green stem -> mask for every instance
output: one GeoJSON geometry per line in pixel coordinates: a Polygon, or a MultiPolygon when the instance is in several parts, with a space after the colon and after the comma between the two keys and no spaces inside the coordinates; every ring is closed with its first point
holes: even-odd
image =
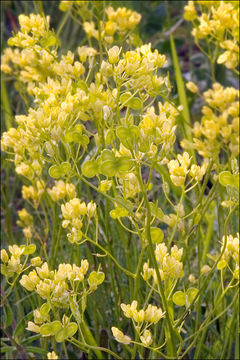
{"type": "Polygon", "coordinates": [[[147,212],[146,227],[146,233],[149,247],[150,255],[153,264],[156,272],[158,282],[158,286],[161,300],[162,301],[164,310],[166,314],[166,317],[169,333],[168,343],[170,344],[170,351],[171,351],[170,355],[176,357],[177,354],[176,347],[174,339],[174,331],[169,314],[167,301],[165,296],[161,278],[158,266],[155,255],[152,241],[151,236],[150,226],[151,224],[151,211],[147,196],[147,195],[142,179],[141,173],[141,169],[139,166],[137,173],[138,180],[142,191],[146,208],[147,212]]]}

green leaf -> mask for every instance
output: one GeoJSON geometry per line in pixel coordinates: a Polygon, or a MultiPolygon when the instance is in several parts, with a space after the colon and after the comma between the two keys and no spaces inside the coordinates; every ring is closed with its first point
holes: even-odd
{"type": "Polygon", "coordinates": [[[26,245],[28,246],[22,245],[21,248],[24,248],[23,253],[24,255],[28,255],[33,254],[36,250],[36,245],[34,244],[30,244],[32,245],[26,245]]]}
{"type": "Polygon", "coordinates": [[[63,175],[67,175],[70,171],[71,169],[71,165],[67,162],[63,162],[62,164],[61,162],[60,168],[61,172],[63,175]]]}
{"type": "Polygon", "coordinates": [[[106,139],[105,137],[106,141],[107,146],[108,145],[112,144],[116,137],[115,136],[114,130],[113,129],[109,129],[106,134],[106,139]]]}
{"type": "Polygon", "coordinates": [[[115,162],[108,160],[110,161],[104,161],[101,165],[101,173],[107,177],[110,177],[115,176],[117,171],[115,162]]]}
{"type": "Polygon", "coordinates": [[[78,328],[77,323],[72,322],[68,324],[66,328],[67,336],[67,337],[71,337],[76,333],[78,328]]]}
{"type": "Polygon", "coordinates": [[[117,171],[121,172],[125,172],[129,171],[132,165],[132,161],[127,157],[121,157],[116,160],[116,165],[117,171]]]}
{"type": "Polygon", "coordinates": [[[233,186],[235,185],[235,180],[232,174],[228,171],[224,171],[219,174],[219,181],[221,185],[226,186],[228,185],[233,186]]]}
{"type": "MultiPolygon", "coordinates": [[[[182,114],[183,121],[182,124],[186,138],[190,141],[192,142],[192,128],[190,115],[187,97],[185,89],[185,87],[182,75],[178,57],[175,44],[173,35],[171,33],[170,35],[170,41],[172,56],[173,64],[174,68],[177,87],[180,103],[183,107],[182,114]]],[[[194,157],[195,159],[195,154],[192,150],[191,153],[194,157]]]]}
{"type": "Polygon", "coordinates": [[[150,205],[151,213],[159,220],[160,220],[164,217],[164,213],[163,212],[160,208],[158,208],[157,204],[155,204],[151,202],[150,205]]]}
{"type": "Polygon", "coordinates": [[[92,160],[88,160],[90,161],[86,161],[82,166],[82,171],[83,175],[89,177],[89,178],[94,177],[97,173],[96,161],[92,160]]]}
{"type": "Polygon", "coordinates": [[[64,341],[67,337],[67,332],[65,328],[61,328],[55,335],[55,338],[58,343],[60,343],[64,341]]]}
{"type": "Polygon", "coordinates": [[[1,344],[0,348],[0,352],[3,353],[11,352],[16,351],[16,348],[12,346],[2,346],[1,344]]]}
{"type": "Polygon", "coordinates": [[[130,92],[126,92],[124,93],[120,96],[120,100],[121,104],[126,104],[124,105],[128,106],[127,103],[129,99],[132,95],[130,92]]]}
{"type": "Polygon", "coordinates": [[[48,351],[39,347],[31,346],[29,346],[24,349],[28,352],[30,352],[38,354],[44,355],[44,358],[46,358],[48,351]]]}
{"type": "Polygon", "coordinates": [[[115,156],[113,152],[107,149],[106,149],[102,151],[101,156],[101,160],[102,162],[106,161],[110,161],[114,162],[115,160],[115,156]]]}
{"type": "Polygon", "coordinates": [[[2,72],[1,81],[1,103],[3,111],[4,116],[3,120],[5,121],[6,129],[8,130],[12,127],[13,117],[12,111],[9,99],[8,91],[7,90],[5,78],[2,72]]]}
{"type": "Polygon", "coordinates": [[[59,165],[54,165],[50,167],[48,172],[51,177],[56,179],[61,177],[62,176],[66,175],[70,172],[71,168],[71,166],[68,162],[64,162],[59,165]]]}
{"type": "Polygon", "coordinates": [[[49,168],[49,172],[48,170],[50,176],[53,178],[57,179],[61,177],[61,171],[59,166],[57,165],[53,165],[49,168]]]}
{"type": "Polygon", "coordinates": [[[128,105],[128,106],[134,110],[137,110],[142,108],[143,104],[140,98],[136,97],[133,97],[133,98],[129,100],[128,105]]]}
{"type": "Polygon", "coordinates": [[[173,302],[177,305],[180,306],[184,306],[186,302],[185,295],[185,293],[181,291],[176,291],[178,292],[175,292],[172,298],[173,302]]]}
{"type": "Polygon", "coordinates": [[[56,341],[60,343],[67,339],[68,338],[73,336],[76,332],[78,327],[76,323],[72,322],[65,327],[66,328],[61,328],[55,335],[55,337],[56,341]]]}
{"type": "Polygon", "coordinates": [[[134,125],[129,126],[131,127],[121,126],[119,126],[116,131],[116,134],[117,136],[120,140],[123,145],[128,149],[132,149],[135,141],[136,142],[139,139],[140,135],[140,131],[138,127],[134,125]]]}
{"type": "Polygon", "coordinates": [[[30,313],[23,317],[18,323],[14,331],[14,338],[18,337],[19,336],[24,334],[25,333],[25,329],[27,325],[27,322],[30,321],[33,316],[33,312],[30,312],[30,313]]]}
{"type": "Polygon", "coordinates": [[[110,216],[114,219],[120,218],[123,217],[127,217],[129,215],[127,210],[125,208],[117,207],[117,208],[110,211],[110,216]]]}
{"type": "Polygon", "coordinates": [[[219,261],[217,265],[217,268],[220,270],[226,267],[227,263],[226,261],[222,259],[222,260],[219,261]]]}
{"type": "Polygon", "coordinates": [[[65,140],[70,143],[73,142],[82,144],[84,146],[88,145],[89,141],[89,139],[87,135],[84,135],[80,133],[82,132],[74,131],[68,131],[65,135],[65,140]]]}
{"type": "Polygon", "coordinates": [[[196,288],[190,287],[192,288],[189,288],[186,292],[187,299],[189,303],[190,304],[194,299],[197,294],[198,294],[199,290],[196,288]]]}
{"type": "Polygon", "coordinates": [[[153,244],[157,244],[161,243],[164,238],[164,236],[163,231],[159,228],[155,227],[151,227],[150,230],[151,233],[151,237],[153,244]]]}
{"type": "Polygon", "coordinates": [[[140,98],[136,97],[132,97],[132,94],[129,92],[125,92],[120,96],[120,100],[121,104],[129,107],[135,110],[137,110],[141,108],[142,106],[142,102],[140,98]]]}
{"type": "Polygon", "coordinates": [[[95,271],[91,272],[88,278],[88,282],[90,287],[96,287],[101,284],[104,280],[105,278],[105,274],[102,272],[98,272],[95,271]]]}
{"type": "Polygon", "coordinates": [[[51,323],[44,324],[40,327],[40,331],[41,335],[45,336],[49,336],[54,335],[58,332],[61,327],[61,322],[56,320],[51,323]]]}
{"type": "Polygon", "coordinates": [[[4,324],[6,328],[10,326],[12,322],[12,311],[9,305],[7,304],[5,304],[4,307],[4,324]]]}
{"type": "Polygon", "coordinates": [[[49,302],[45,303],[41,306],[40,310],[40,314],[43,318],[47,318],[46,317],[48,314],[51,308],[49,303],[47,303],[49,302]]]}

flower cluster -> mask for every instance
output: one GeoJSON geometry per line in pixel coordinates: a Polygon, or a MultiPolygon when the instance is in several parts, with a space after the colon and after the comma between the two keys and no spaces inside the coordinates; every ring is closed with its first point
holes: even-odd
{"type": "Polygon", "coordinates": [[[239,64],[239,12],[238,8],[239,4],[238,1],[189,1],[185,8],[184,18],[187,20],[192,22],[194,28],[192,32],[196,43],[198,43],[199,39],[204,39],[209,43],[213,43],[221,53],[216,60],[219,64],[223,64],[230,69],[235,69],[239,64]],[[198,9],[200,10],[200,14],[198,16],[198,9]]]}
{"type": "Polygon", "coordinates": [[[201,122],[194,122],[193,133],[194,137],[192,143],[185,139],[181,143],[182,147],[189,149],[196,149],[200,155],[206,158],[213,158],[218,161],[219,154],[223,151],[226,153],[230,152],[232,158],[236,157],[239,153],[239,90],[232,87],[224,87],[218,83],[214,83],[213,88],[206,91],[203,95],[206,104],[202,109],[202,115],[201,122]]]}
{"type": "Polygon", "coordinates": [[[4,249],[1,250],[1,262],[2,260],[1,268],[1,272],[6,278],[10,278],[11,277],[15,274],[19,275],[29,267],[32,266],[39,266],[42,262],[41,258],[39,257],[32,258],[30,261],[30,265],[27,267],[25,267],[28,259],[28,256],[34,253],[37,247],[33,244],[29,245],[23,245],[19,246],[15,244],[13,245],[9,245],[8,250],[4,249]],[[22,256],[26,256],[23,262],[21,258],[22,256]]]}
{"type": "MultiPolygon", "coordinates": [[[[171,249],[171,254],[168,253],[167,247],[164,242],[156,246],[155,253],[156,259],[158,263],[160,275],[162,280],[166,280],[167,278],[176,279],[180,278],[184,275],[183,268],[183,262],[182,264],[181,259],[183,252],[183,248],[179,249],[175,244],[171,249]]],[[[143,268],[143,273],[142,275],[144,280],[147,281],[153,277],[154,283],[157,284],[158,282],[156,273],[155,269],[149,267],[149,262],[145,262],[143,268]]]]}
{"type": "Polygon", "coordinates": [[[62,226],[65,228],[70,228],[71,232],[67,234],[68,240],[72,243],[76,243],[80,241],[82,237],[82,233],[81,229],[83,225],[83,219],[86,215],[90,219],[95,215],[96,211],[96,204],[92,201],[87,204],[83,202],[78,198],[74,198],[66,203],[61,205],[62,214],[64,219],[66,219],[62,221],[62,226]]]}
{"type": "MultiPolygon", "coordinates": [[[[152,341],[152,336],[151,331],[147,329],[151,324],[155,324],[159,322],[164,316],[162,309],[156,306],[149,304],[146,309],[137,310],[138,303],[135,299],[131,304],[121,304],[121,308],[123,312],[125,317],[133,319],[132,320],[135,328],[138,334],[143,345],[147,347],[151,345],[153,340],[152,341]]],[[[124,335],[117,327],[112,327],[113,336],[115,337],[117,341],[128,345],[131,341],[130,337],[124,335]]]]}
{"type": "MultiPolygon", "coordinates": [[[[231,258],[233,259],[235,266],[235,268],[233,272],[233,276],[238,279],[239,279],[239,233],[237,233],[236,237],[231,236],[233,235],[228,235],[226,241],[226,247],[224,251],[223,256],[219,263],[218,264],[218,269],[222,269],[227,266],[231,258]]],[[[223,245],[222,245],[221,249],[222,251],[224,246],[225,240],[225,236],[223,236],[222,241],[223,245]]]]}
{"type": "Polygon", "coordinates": [[[168,162],[168,166],[170,174],[170,177],[174,185],[179,186],[184,186],[186,177],[187,175],[193,180],[197,181],[201,181],[206,171],[207,165],[206,161],[201,167],[195,164],[191,165],[191,169],[190,167],[189,169],[191,160],[188,153],[184,151],[183,155],[178,154],[177,156],[177,160],[172,160],[168,162]]]}
{"type": "Polygon", "coordinates": [[[135,11],[125,8],[118,8],[115,10],[110,6],[105,9],[105,13],[107,17],[106,21],[101,21],[97,24],[94,17],[92,17],[90,7],[92,8],[96,7],[99,12],[98,4],[91,3],[89,8],[89,2],[85,1],[61,1],[60,5],[59,7],[61,11],[69,11],[73,14],[77,13],[80,17],[83,23],[83,28],[86,34],[90,38],[100,39],[106,44],[112,44],[117,37],[122,38],[131,31],[133,31],[139,23],[141,19],[141,15],[135,11]]]}
{"type": "Polygon", "coordinates": [[[19,220],[17,221],[17,225],[21,227],[23,227],[23,231],[24,235],[27,239],[31,239],[32,237],[32,233],[34,225],[33,222],[33,218],[31,214],[24,208],[23,209],[18,211],[19,220]]]}
{"type": "Polygon", "coordinates": [[[58,181],[56,181],[54,186],[50,189],[48,187],[47,191],[51,198],[54,202],[57,202],[66,198],[72,199],[76,197],[76,189],[74,184],[65,183],[64,181],[60,180],[58,181]]]}

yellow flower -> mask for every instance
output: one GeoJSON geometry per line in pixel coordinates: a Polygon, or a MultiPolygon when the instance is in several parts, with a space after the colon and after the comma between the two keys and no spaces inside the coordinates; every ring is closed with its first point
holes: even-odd
{"type": "Polygon", "coordinates": [[[43,260],[39,257],[34,257],[36,258],[32,258],[30,261],[33,266],[37,266],[41,265],[42,261],[43,260]]]}
{"type": "Polygon", "coordinates": [[[144,332],[142,336],[140,336],[140,339],[141,341],[144,345],[145,346],[147,347],[151,345],[153,341],[152,339],[152,335],[150,331],[151,330],[144,330],[144,332]]]}
{"type": "Polygon", "coordinates": [[[9,259],[9,257],[7,251],[4,249],[2,249],[1,252],[1,258],[2,262],[7,263],[9,259]]]}
{"type": "Polygon", "coordinates": [[[118,62],[119,61],[119,57],[121,50],[118,46],[114,46],[108,50],[108,59],[109,63],[114,64],[118,62]]]}
{"type": "Polygon", "coordinates": [[[28,325],[26,329],[27,330],[37,333],[40,333],[40,327],[33,322],[31,320],[30,322],[29,320],[28,325]]]}
{"type": "Polygon", "coordinates": [[[192,82],[190,81],[186,83],[186,85],[187,89],[193,93],[197,93],[198,91],[198,87],[192,82]]]}
{"type": "Polygon", "coordinates": [[[154,306],[152,305],[150,303],[145,311],[145,321],[147,321],[156,324],[164,315],[161,308],[157,308],[157,306],[154,306]]]}
{"type": "Polygon", "coordinates": [[[40,280],[35,270],[34,270],[27,275],[23,275],[20,281],[19,281],[21,285],[29,291],[31,291],[35,290],[36,285],[40,282],[40,280]]]}
{"type": "Polygon", "coordinates": [[[121,343],[126,344],[126,345],[131,343],[131,338],[126,335],[124,335],[122,331],[121,331],[117,328],[115,327],[113,327],[111,328],[113,335],[117,341],[121,343]]]}
{"type": "Polygon", "coordinates": [[[189,21],[193,21],[195,18],[196,20],[197,14],[196,10],[194,6],[194,1],[188,1],[188,3],[184,8],[184,19],[189,21]]]}

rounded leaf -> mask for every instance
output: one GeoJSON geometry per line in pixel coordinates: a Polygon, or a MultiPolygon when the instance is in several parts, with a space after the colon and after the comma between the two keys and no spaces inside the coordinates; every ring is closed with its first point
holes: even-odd
{"type": "Polygon", "coordinates": [[[71,165],[67,162],[62,162],[64,163],[61,163],[60,167],[61,175],[65,175],[68,174],[71,169],[71,165]]]}
{"type": "Polygon", "coordinates": [[[60,343],[62,342],[68,337],[67,332],[65,328],[61,328],[55,335],[56,342],[60,343]]]}
{"type": "Polygon", "coordinates": [[[36,250],[36,245],[34,244],[30,244],[32,245],[23,246],[24,248],[23,253],[24,255],[28,255],[33,254],[36,250]]]}
{"type": "Polygon", "coordinates": [[[66,328],[67,337],[72,337],[76,332],[78,328],[77,323],[72,322],[68,324],[66,328]]]}
{"type": "Polygon", "coordinates": [[[40,314],[42,317],[46,317],[50,310],[50,305],[49,303],[45,303],[41,306],[40,310],[40,314]]]}
{"type": "Polygon", "coordinates": [[[184,306],[186,302],[185,295],[185,293],[181,291],[177,291],[173,296],[172,299],[175,304],[179,306],[184,306]]]}
{"type": "Polygon", "coordinates": [[[225,186],[230,185],[230,186],[234,186],[235,183],[233,175],[228,171],[224,171],[219,174],[219,181],[221,185],[225,186]]]}
{"type": "Polygon", "coordinates": [[[55,335],[59,329],[60,329],[62,325],[61,325],[60,321],[56,321],[58,320],[54,321],[51,323],[51,327],[52,335],[55,335]]]}
{"type": "Polygon", "coordinates": [[[115,219],[128,216],[128,211],[124,208],[118,207],[110,211],[110,216],[114,219],[115,219]]]}
{"type": "Polygon", "coordinates": [[[110,150],[106,149],[104,150],[103,150],[101,154],[101,158],[102,162],[106,161],[110,161],[115,162],[115,156],[113,152],[110,150]]]}
{"type": "Polygon", "coordinates": [[[125,172],[130,170],[130,169],[132,165],[132,161],[127,157],[121,157],[117,159],[116,163],[117,171],[125,172]]]}
{"type": "Polygon", "coordinates": [[[96,168],[96,164],[94,160],[88,160],[90,161],[86,161],[82,166],[82,171],[83,175],[89,177],[89,178],[94,177],[97,173],[96,168]]]}
{"type": "Polygon", "coordinates": [[[127,106],[128,106],[128,102],[129,98],[133,95],[129,92],[127,92],[123,93],[120,97],[120,101],[122,105],[123,104],[127,106]]]}
{"type": "Polygon", "coordinates": [[[140,98],[136,97],[133,98],[128,101],[128,106],[134,110],[136,110],[141,109],[141,108],[143,104],[140,98]]]}
{"type": "Polygon", "coordinates": [[[121,141],[124,140],[129,137],[130,133],[129,134],[129,129],[124,126],[119,126],[116,131],[116,134],[117,136],[121,141]]]}
{"type": "Polygon", "coordinates": [[[57,179],[61,177],[61,171],[58,165],[54,165],[50,167],[48,171],[50,176],[55,179],[57,179]]]}
{"type": "Polygon", "coordinates": [[[115,176],[117,170],[116,169],[116,165],[114,161],[108,160],[109,161],[104,161],[101,165],[100,170],[101,168],[101,173],[106,176],[109,177],[115,176]]]}
{"type": "Polygon", "coordinates": [[[157,244],[161,243],[164,237],[163,231],[159,228],[155,227],[151,227],[150,231],[151,233],[151,237],[153,244],[157,244]]]}
{"type": "Polygon", "coordinates": [[[95,271],[91,272],[88,278],[88,282],[90,286],[97,286],[101,284],[104,280],[105,278],[105,274],[102,272],[98,272],[95,271]]]}
{"type": "Polygon", "coordinates": [[[44,336],[50,336],[51,334],[51,328],[50,324],[43,324],[42,326],[41,324],[40,330],[40,334],[44,336]]]}
{"type": "Polygon", "coordinates": [[[186,295],[189,303],[191,303],[194,299],[197,294],[198,294],[199,290],[196,288],[190,287],[192,288],[190,288],[186,291],[186,295]]]}

